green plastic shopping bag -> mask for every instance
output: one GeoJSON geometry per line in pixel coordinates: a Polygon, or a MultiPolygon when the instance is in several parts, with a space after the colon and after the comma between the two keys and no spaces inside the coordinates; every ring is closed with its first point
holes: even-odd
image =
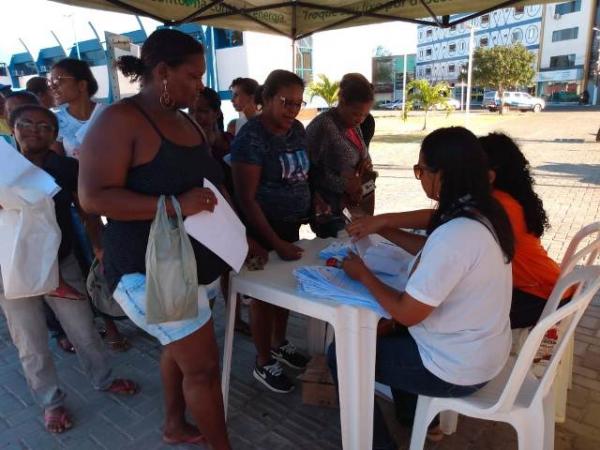
{"type": "Polygon", "coordinates": [[[196,261],[190,239],[185,230],[180,207],[175,197],[171,196],[171,201],[177,215],[171,218],[167,216],[165,196],[160,196],[155,218],[151,226],[146,254],[146,314],[147,323],[152,324],[195,318],[198,314],[198,283],[196,261]]]}

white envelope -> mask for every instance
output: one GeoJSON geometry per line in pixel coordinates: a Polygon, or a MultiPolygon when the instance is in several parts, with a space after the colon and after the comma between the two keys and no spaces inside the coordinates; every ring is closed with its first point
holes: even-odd
{"type": "Polygon", "coordinates": [[[205,246],[231,266],[235,271],[239,272],[246,258],[248,251],[248,246],[245,227],[227,201],[210,181],[205,179],[204,186],[212,190],[218,199],[213,214],[206,211],[187,217],[184,222],[187,233],[205,246]]]}

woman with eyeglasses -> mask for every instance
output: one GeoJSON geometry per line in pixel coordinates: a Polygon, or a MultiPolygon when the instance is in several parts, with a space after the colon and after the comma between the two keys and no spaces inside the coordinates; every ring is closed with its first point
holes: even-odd
{"type": "MultiPolygon", "coordinates": [[[[113,378],[103,344],[94,326],[92,311],[86,295],[85,281],[73,253],[74,236],[70,213],[71,205],[76,199],[78,164],[75,159],[57,155],[50,148],[58,133],[58,120],[50,110],[38,105],[24,105],[13,111],[8,119],[22,154],[31,162],[52,176],[61,189],[54,197],[55,213],[61,233],[61,241],[58,253],[60,280],[77,296],[68,298],[50,293],[48,295],[6,300],[0,285],[0,303],[5,314],[12,339],[18,350],[24,374],[35,399],[44,410],[44,425],[50,433],[61,433],[72,427],[73,423],[70,415],[64,406],[65,393],[60,388],[48,343],[48,332],[43,305],[48,305],[59,319],[76,351],[83,369],[91,381],[94,389],[110,393],[130,395],[137,391],[137,386],[133,381],[113,378]]],[[[86,216],[86,222],[93,219],[86,216]]]]}
{"type": "Polygon", "coordinates": [[[375,183],[376,174],[373,170],[370,156],[361,129],[361,125],[369,115],[374,99],[373,85],[363,75],[356,73],[348,73],[341,79],[339,93],[339,101],[337,106],[317,116],[307,127],[307,139],[312,167],[311,182],[314,190],[331,209],[331,214],[315,217],[311,224],[318,236],[323,237],[335,236],[345,225],[341,212],[346,206],[356,216],[372,215],[374,211],[375,183]]]}
{"type": "MultiPolygon", "coordinates": [[[[492,195],[487,158],[477,137],[465,128],[452,127],[435,130],[423,140],[414,172],[425,194],[437,203],[427,227],[428,237],[418,236],[398,230],[387,237],[414,255],[405,292],[395,291],[379,281],[358,256],[352,254],[343,261],[343,270],[352,278],[364,284],[392,318],[392,326],[378,337],[376,361],[376,380],[392,388],[400,420],[410,426],[414,418],[418,395],[441,397],[459,397],[472,394],[498,375],[507,361],[512,343],[509,316],[512,290],[511,263],[514,253],[514,239],[509,220],[502,206],[492,195]]],[[[382,419],[380,411],[376,409],[373,449],[398,449],[382,419]]],[[[332,345],[329,361],[335,373],[335,350],[332,345]]],[[[442,437],[439,429],[433,429],[436,440],[442,437]]],[[[353,228],[349,227],[350,235],[356,235],[353,228]]]]}
{"type": "MultiPolygon", "coordinates": [[[[263,104],[262,113],[249,119],[232,143],[232,168],[236,199],[251,233],[267,250],[273,250],[284,260],[296,260],[302,258],[302,249],[294,244],[299,238],[300,224],[307,223],[311,205],[311,194],[308,180],[309,164],[304,126],[295,119],[303,106],[304,81],[290,71],[276,70],[269,74],[263,86],[263,104]]],[[[285,339],[289,311],[258,300],[253,300],[251,306],[251,332],[258,354],[253,374],[256,379],[275,393],[288,393],[295,387],[290,379],[284,374],[280,363],[299,369],[305,367],[307,360],[285,339]]]]}
{"type": "MultiPolygon", "coordinates": [[[[107,106],[91,100],[98,90],[98,84],[87,62],[71,58],[65,58],[56,63],[50,71],[49,84],[53,96],[58,107],[56,113],[60,125],[58,137],[53,147],[56,152],[78,159],[84,130],[89,124],[107,106]]],[[[78,239],[78,258],[83,269],[87,273],[91,267],[94,257],[102,261],[103,252],[101,242],[102,224],[98,227],[85,232],[76,214],[72,215],[78,239]]],[[[112,350],[120,352],[127,351],[131,347],[127,339],[121,334],[114,321],[106,316],[102,316],[105,327],[106,341],[112,350]]]]}
{"type": "Polygon", "coordinates": [[[78,136],[78,132],[91,118],[93,114],[98,115],[100,111],[95,109],[103,109],[105,106],[92,100],[98,89],[98,84],[87,62],[71,58],[65,58],[56,63],[51,70],[48,83],[55,101],[58,106],[56,113],[60,125],[60,129],[57,141],[54,147],[58,152],[70,157],[78,158],[81,140],[78,136]]]}

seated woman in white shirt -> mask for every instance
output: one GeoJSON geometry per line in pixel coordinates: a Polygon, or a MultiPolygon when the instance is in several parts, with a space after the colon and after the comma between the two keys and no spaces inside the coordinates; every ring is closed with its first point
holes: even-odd
{"type": "MultiPolygon", "coordinates": [[[[396,401],[405,410],[399,411],[406,424],[412,424],[418,394],[439,397],[458,397],[472,394],[496,376],[506,363],[511,345],[509,314],[512,290],[511,261],[514,251],[513,237],[509,221],[501,205],[493,198],[489,181],[487,159],[476,136],[461,126],[435,130],[424,139],[414,172],[427,196],[438,202],[428,228],[428,238],[399,231],[389,238],[416,256],[405,292],[397,292],[379,281],[358,256],[352,254],[343,262],[343,269],[351,277],[363,283],[377,300],[392,316],[395,328],[377,339],[376,380],[392,387],[396,401]]],[[[373,449],[397,449],[382,419],[380,412],[376,406],[373,449]]],[[[334,349],[330,350],[330,365],[335,366],[334,349]]]]}

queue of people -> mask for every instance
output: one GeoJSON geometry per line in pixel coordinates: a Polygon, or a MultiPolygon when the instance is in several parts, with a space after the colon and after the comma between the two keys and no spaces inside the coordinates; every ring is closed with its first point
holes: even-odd
{"type": "MultiPolygon", "coordinates": [[[[413,171],[426,196],[437,203],[434,209],[375,216],[376,177],[368,147],[374,133],[373,86],[360,74],[346,74],[341,81],[338,105],[314,119],[306,129],[297,117],[304,104],[304,80],[286,70],[273,70],[261,86],[254,80],[239,77],[232,82],[233,104],[242,117],[225,130],[218,94],[201,83],[205,70],[204,48],[194,38],[173,29],[160,29],[151,34],[142,47],[141,57],[125,56],[117,64],[125,76],[141,81],[142,91],[105,108],[92,100],[98,86],[86,63],[68,58],[52,67],[49,83],[31,82],[30,91],[3,97],[3,113],[17,148],[30,161],[54,177],[63,189],[54,197],[57,220],[62,232],[59,288],[44,296],[16,300],[0,299],[27,380],[43,411],[47,430],[58,434],[73,426],[48,348],[47,328],[77,354],[95,389],[130,396],[140,389],[133,380],[113,378],[82,279],[95,259],[100,261],[107,287],[129,320],[161,343],[160,372],[164,390],[165,419],[162,438],[168,444],[207,443],[216,450],[230,449],[220,385],[218,351],[211,311],[214,289],[232,268],[198,240],[190,239],[196,264],[198,291],[197,315],[188,319],[154,323],[147,319],[146,290],[147,282],[146,251],[160,196],[165,196],[168,216],[213,212],[218,198],[204,184],[205,178],[217,187],[247,227],[248,259],[267,264],[269,251],[287,261],[302,259],[303,249],[297,245],[301,225],[309,223],[319,237],[336,236],[344,227],[355,240],[377,232],[415,256],[405,291],[400,293],[379,282],[358,256],[351,254],[342,263],[346,274],[364,284],[393,319],[380,322],[376,364],[376,380],[392,387],[399,421],[409,424],[413,421],[417,395],[464,396],[475,392],[498,374],[509,356],[512,328],[535,324],[558,276],[558,267],[541,247],[540,238],[549,223],[541,201],[535,192],[527,161],[510,137],[496,133],[480,138],[460,126],[435,130],[424,139],[413,171]],[[354,220],[347,226],[342,211],[348,208],[354,220]],[[409,233],[406,228],[427,230],[424,235],[409,233]],[[59,107],[53,114],[47,92],[59,107]]],[[[302,370],[309,360],[287,339],[288,311],[257,299],[250,299],[250,331],[257,354],[252,376],[271,391],[284,394],[295,388],[282,365],[302,370]]],[[[373,449],[398,448],[376,408],[373,449]]],[[[125,350],[129,345],[109,317],[103,317],[112,350],[125,350]]],[[[329,362],[335,377],[335,345],[331,345],[329,362]]],[[[431,427],[432,439],[440,436],[435,420],[431,427]]]]}

